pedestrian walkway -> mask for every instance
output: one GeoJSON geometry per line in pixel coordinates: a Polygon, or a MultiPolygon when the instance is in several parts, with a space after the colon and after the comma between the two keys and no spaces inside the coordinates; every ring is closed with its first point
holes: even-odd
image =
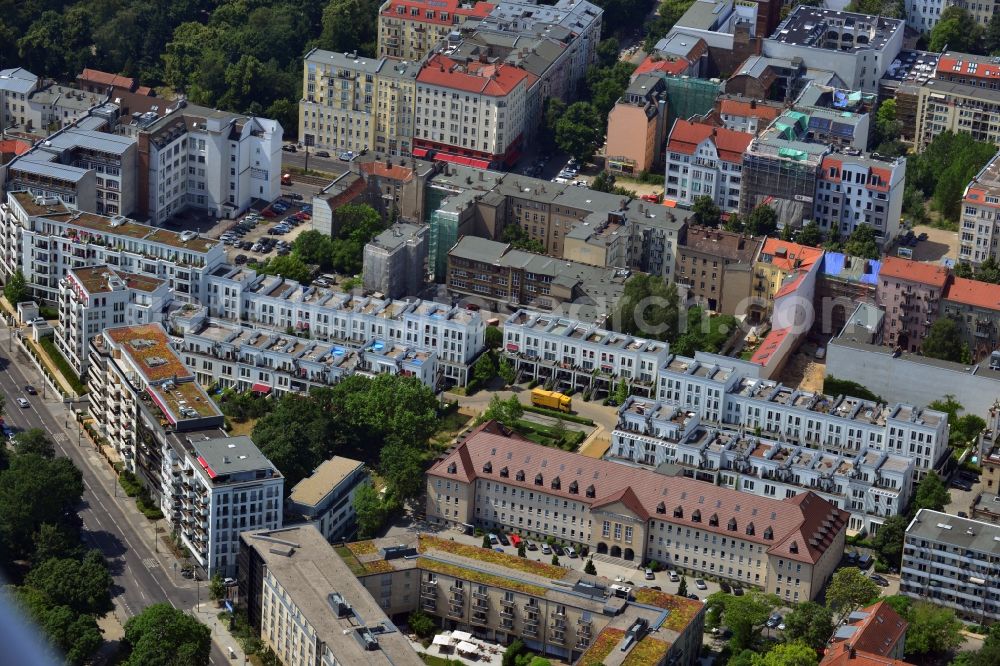
{"type": "Polygon", "coordinates": [[[239,641],[230,633],[227,621],[219,619],[218,615],[222,611],[215,602],[202,602],[191,611],[197,619],[210,628],[213,641],[225,656],[237,664],[245,664],[247,658],[239,641]]]}

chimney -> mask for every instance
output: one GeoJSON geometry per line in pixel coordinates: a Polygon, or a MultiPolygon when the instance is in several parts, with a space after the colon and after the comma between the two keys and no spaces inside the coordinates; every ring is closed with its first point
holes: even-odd
{"type": "Polygon", "coordinates": [[[756,101],[755,99],[750,101],[750,107],[751,109],[755,109],[756,107],[756,101]]]}

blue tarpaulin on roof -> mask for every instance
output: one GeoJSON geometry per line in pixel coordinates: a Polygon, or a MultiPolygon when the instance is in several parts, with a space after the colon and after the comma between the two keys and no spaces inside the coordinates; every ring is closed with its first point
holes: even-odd
{"type": "Polygon", "coordinates": [[[838,275],[843,271],[845,260],[845,256],[843,253],[833,252],[826,252],[824,255],[824,263],[823,270],[825,274],[832,275],[838,275]]]}
{"type": "Polygon", "coordinates": [[[881,262],[878,260],[868,260],[868,269],[860,278],[860,282],[868,284],[877,284],[877,279],[881,266],[881,262]]]}

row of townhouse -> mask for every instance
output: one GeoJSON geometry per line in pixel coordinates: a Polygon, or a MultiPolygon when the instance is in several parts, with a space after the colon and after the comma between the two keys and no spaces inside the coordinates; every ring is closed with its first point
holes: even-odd
{"type": "Polygon", "coordinates": [[[757,436],[733,425],[714,426],[703,423],[697,413],[684,411],[674,404],[630,397],[619,410],[619,422],[613,434],[608,459],[654,468],[664,464],[678,465],[685,476],[749,493],[779,499],[810,491],[851,513],[848,526],[849,532],[874,534],[885,519],[906,511],[915,468],[914,458],[864,446],[859,449],[817,450],[782,439],[757,436]]]}
{"type": "Polygon", "coordinates": [[[914,483],[939,466],[948,451],[948,425],[945,413],[904,404],[886,405],[848,396],[835,397],[793,389],[758,377],[760,366],[730,358],[698,353],[694,359],[669,354],[669,344],[610,332],[584,322],[522,310],[508,317],[504,324],[504,349],[522,379],[537,379],[565,389],[592,390],[614,385],[620,378],[629,381],[633,395],[657,400],[694,413],[707,422],[741,427],[792,444],[855,455],[866,449],[913,458],[915,462],[914,483]]]}
{"type": "Polygon", "coordinates": [[[216,268],[208,277],[203,309],[191,308],[177,314],[173,323],[183,334],[196,333],[205,325],[206,318],[234,322],[253,328],[306,333],[311,340],[330,342],[363,352],[373,363],[377,354],[405,348],[413,359],[431,353],[426,359],[429,369],[436,365],[439,379],[463,385],[467,382],[469,366],[484,349],[485,322],[479,312],[428,301],[402,301],[363,296],[303,284],[276,276],[260,275],[250,269],[225,265],[216,268]],[[381,349],[374,349],[374,343],[382,343],[381,349]]]}
{"type": "Polygon", "coordinates": [[[683,477],[671,477],[647,470],[536,445],[489,422],[471,433],[427,472],[427,519],[433,524],[460,527],[471,524],[487,529],[498,528],[542,540],[549,538],[586,546],[593,552],[630,562],[651,560],[698,575],[711,575],[764,589],[792,603],[815,598],[842,557],[849,514],[811,491],[780,500],[760,496],[683,477]]]}
{"type": "Polygon", "coordinates": [[[137,223],[122,216],[105,216],[69,207],[57,197],[34,195],[25,191],[8,191],[5,203],[0,206],[0,274],[6,280],[20,269],[34,298],[54,303],[59,300],[60,283],[70,269],[106,264],[116,271],[165,281],[174,298],[180,301],[200,301],[207,298],[205,287],[207,273],[225,261],[225,251],[222,242],[202,237],[193,231],[180,233],[137,223]]]}
{"type": "Polygon", "coordinates": [[[89,413],[102,436],[113,446],[126,468],[138,476],[194,560],[210,575],[230,576],[235,573],[240,532],[250,529],[278,528],[282,525],[284,478],[248,437],[229,437],[223,429],[224,417],[171,347],[167,334],[159,323],[107,328],[90,342],[90,390],[89,413]]]}

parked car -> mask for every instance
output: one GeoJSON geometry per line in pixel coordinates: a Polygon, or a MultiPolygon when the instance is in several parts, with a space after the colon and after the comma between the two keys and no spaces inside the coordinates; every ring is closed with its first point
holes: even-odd
{"type": "Polygon", "coordinates": [[[509,546],[510,542],[507,536],[503,532],[499,532],[497,535],[500,543],[504,546],[509,546]]]}
{"type": "Polygon", "coordinates": [[[29,394],[30,395],[37,395],[37,389],[31,385],[26,385],[24,388],[25,392],[29,394]]]}
{"type": "Polygon", "coordinates": [[[17,398],[16,400],[17,404],[22,408],[26,408],[30,407],[30,403],[24,398],[17,398]]]}
{"type": "Polygon", "coordinates": [[[688,594],[687,597],[689,599],[697,601],[700,601],[700,599],[697,595],[693,594],[688,594]]]}
{"type": "Polygon", "coordinates": [[[252,246],[251,251],[256,252],[260,252],[262,247],[260,243],[256,243],[252,246]]]}
{"type": "Polygon", "coordinates": [[[497,535],[492,533],[491,532],[488,536],[489,542],[494,546],[499,544],[499,540],[497,535]]]}
{"type": "Polygon", "coordinates": [[[920,233],[917,237],[919,241],[924,241],[928,240],[928,234],[926,233],[920,233]]]}
{"type": "Polygon", "coordinates": [[[707,586],[704,580],[702,579],[696,579],[695,581],[695,585],[697,589],[702,590],[706,590],[707,586]]]}
{"type": "Polygon", "coordinates": [[[547,555],[552,553],[552,550],[550,546],[546,543],[541,546],[541,551],[542,553],[547,555]]]}
{"type": "Polygon", "coordinates": [[[654,194],[645,194],[640,197],[643,201],[654,203],[660,203],[661,198],[660,195],[654,194]]]}
{"type": "Polygon", "coordinates": [[[572,546],[567,546],[565,549],[566,555],[571,558],[576,558],[577,554],[575,550],[572,546]]]}
{"type": "Polygon", "coordinates": [[[338,157],[341,161],[345,161],[349,162],[354,159],[354,155],[353,151],[344,151],[339,153],[338,157]]]}
{"type": "Polygon", "coordinates": [[[224,578],[223,582],[226,587],[233,587],[237,585],[237,581],[233,578],[229,577],[225,577],[227,578],[224,578]]]}
{"type": "Polygon", "coordinates": [[[234,262],[238,265],[241,265],[246,263],[248,259],[247,255],[243,254],[239,254],[234,258],[234,262]]]}
{"type": "Polygon", "coordinates": [[[565,556],[565,551],[560,545],[556,544],[552,546],[553,550],[554,553],[559,556],[565,556]]]}
{"type": "Polygon", "coordinates": [[[858,568],[863,571],[868,569],[872,565],[873,561],[873,557],[869,554],[863,554],[858,557],[858,568]]]}
{"type": "Polygon", "coordinates": [[[732,590],[731,586],[727,583],[728,582],[723,581],[721,582],[720,583],[720,589],[724,592],[729,594],[732,590]]]}
{"type": "Polygon", "coordinates": [[[293,144],[287,144],[282,146],[282,150],[286,152],[290,152],[293,153],[297,152],[297,147],[293,144]]]}
{"type": "Polygon", "coordinates": [[[768,619],[765,624],[766,627],[771,628],[776,628],[782,621],[782,616],[777,613],[773,613],[768,619]]]}
{"type": "Polygon", "coordinates": [[[285,196],[290,199],[297,201],[301,201],[304,198],[302,194],[291,192],[293,193],[286,193],[285,196]]]}
{"type": "Polygon", "coordinates": [[[956,478],[951,481],[950,486],[953,488],[965,491],[972,491],[972,484],[965,480],[960,478],[956,478]]]}
{"type": "Polygon", "coordinates": [[[526,542],[526,549],[529,551],[537,551],[538,547],[536,543],[532,542],[526,542]]]}
{"type": "Polygon", "coordinates": [[[321,151],[316,151],[315,154],[318,157],[324,158],[328,158],[330,157],[330,153],[329,152],[324,150],[319,150],[321,151]]]}
{"type": "Polygon", "coordinates": [[[680,578],[676,571],[670,571],[669,574],[669,578],[671,582],[679,582],[680,578]]]}
{"type": "Polygon", "coordinates": [[[878,574],[871,574],[869,577],[871,580],[881,587],[888,587],[889,583],[888,579],[878,574]]]}

